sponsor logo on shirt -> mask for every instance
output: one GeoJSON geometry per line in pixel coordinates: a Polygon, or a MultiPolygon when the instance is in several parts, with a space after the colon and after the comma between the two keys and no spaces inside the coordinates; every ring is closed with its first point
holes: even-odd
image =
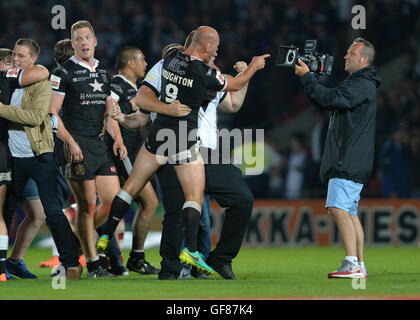
{"type": "Polygon", "coordinates": [[[61,80],[61,78],[55,75],[51,75],[50,77],[50,81],[52,88],[53,89],[57,89],[55,90],[59,89],[60,84],[61,80]]]}
{"type": "Polygon", "coordinates": [[[19,69],[15,68],[8,70],[6,74],[6,77],[12,78],[16,78],[18,75],[18,73],[19,69]]]}

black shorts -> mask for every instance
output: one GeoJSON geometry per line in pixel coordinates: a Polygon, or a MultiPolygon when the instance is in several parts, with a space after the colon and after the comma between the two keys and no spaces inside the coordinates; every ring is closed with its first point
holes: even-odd
{"type": "Polygon", "coordinates": [[[8,184],[10,183],[12,179],[11,168],[11,157],[9,149],[7,143],[7,141],[0,140],[0,186],[4,184],[8,184]]]}
{"type": "Polygon", "coordinates": [[[168,163],[171,164],[176,165],[194,161],[200,157],[199,149],[200,143],[197,133],[197,128],[187,128],[185,120],[176,125],[161,124],[158,120],[155,120],[150,131],[149,135],[145,141],[145,147],[150,153],[161,156],[168,157],[168,163]]]}
{"type": "Polygon", "coordinates": [[[112,150],[113,149],[109,149],[109,154],[114,163],[117,170],[118,175],[121,187],[122,186],[128,178],[130,173],[129,171],[129,167],[126,166],[128,166],[132,167],[134,164],[136,157],[135,155],[131,154],[127,156],[126,160],[121,160],[119,156],[115,156],[112,150]]]}
{"type": "Polygon", "coordinates": [[[83,154],[84,160],[78,163],[69,163],[67,151],[64,151],[66,156],[65,175],[66,179],[75,180],[92,180],[97,176],[116,176],[117,172],[116,168],[109,154],[106,146],[103,140],[98,137],[92,137],[72,136],[79,146],[83,154]]]}

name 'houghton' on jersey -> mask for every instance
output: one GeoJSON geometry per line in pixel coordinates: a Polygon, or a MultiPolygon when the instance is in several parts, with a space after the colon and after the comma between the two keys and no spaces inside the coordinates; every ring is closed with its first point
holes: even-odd
{"type": "Polygon", "coordinates": [[[207,94],[208,90],[220,91],[223,90],[226,84],[226,79],[220,72],[213,68],[207,66],[203,61],[193,58],[189,55],[186,55],[179,51],[175,50],[164,58],[161,75],[161,91],[160,93],[161,101],[168,103],[178,100],[183,104],[189,106],[192,110],[187,116],[178,118],[158,114],[156,119],[161,122],[171,123],[177,123],[181,120],[187,120],[188,128],[197,128],[198,116],[199,107],[206,105],[207,94]]]}
{"type": "Polygon", "coordinates": [[[106,97],[110,95],[110,79],[108,71],[104,64],[95,59],[94,71],[90,71],[89,66],[79,61],[74,56],[60,66],[54,68],[51,73],[50,80],[52,87],[53,93],[65,95],[61,111],[63,123],[70,134],[74,135],[96,137],[100,135],[103,129],[106,97]]]}

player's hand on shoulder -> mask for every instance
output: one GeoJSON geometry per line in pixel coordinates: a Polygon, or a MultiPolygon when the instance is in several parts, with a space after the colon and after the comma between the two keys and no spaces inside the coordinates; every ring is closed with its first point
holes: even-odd
{"type": "Polygon", "coordinates": [[[182,117],[187,115],[191,112],[191,108],[186,105],[182,104],[177,100],[176,100],[169,104],[170,115],[174,117],[182,117]]]}
{"type": "Polygon", "coordinates": [[[239,73],[240,73],[246,70],[248,66],[246,62],[242,61],[237,61],[239,62],[236,62],[233,68],[239,73]]]}
{"type": "Polygon", "coordinates": [[[121,118],[122,114],[121,110],[118,103],[113,99],[112,100],[111,116],[112,118],[113,119],[118,121],[121,118]]]}
{"type": "Polygon", "coordinates": [[[258,70],[260,70],[264,68],[265,66],[265,59],[271,56],[269,55],[271,54],[263,54],[265,55],[255,56],[253,57],[250,65],[254,65],[257,69],[258,70]]]}

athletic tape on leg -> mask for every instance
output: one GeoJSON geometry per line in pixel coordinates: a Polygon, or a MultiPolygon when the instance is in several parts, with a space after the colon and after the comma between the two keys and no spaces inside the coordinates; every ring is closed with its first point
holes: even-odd
{"type": "Polygon", "coordinates": [[[201,213],[201,205],[198,203],[194,201],[186,201],[184,204],[182,209],[184,210],[186,208],[190,207],[195,209],[201,213]]]}
{"type": "Polygon", "coordinates": [[[130,205],[131,205],[132,199],[131,195],[129,195],[126,191],[125,192],[122,188],[117,194],[118,197],[130,205]]]}

